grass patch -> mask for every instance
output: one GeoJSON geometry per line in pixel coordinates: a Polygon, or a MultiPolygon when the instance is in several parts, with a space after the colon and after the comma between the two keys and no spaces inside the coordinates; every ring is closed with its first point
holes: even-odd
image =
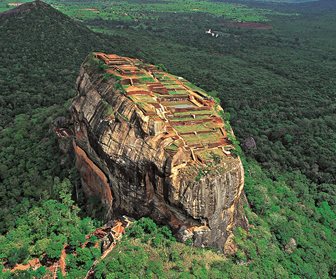
{"type": "Polygon", "coordinates": [[[112,106],[104,100],[101,101],[101,102],[104,109],[103,116],[104,114],[104,117],[110,116],[110,115],[114,114],[114,111],[112,106]]]}
{"type": "Polygon", "coordinates": [[[205,144],[218,142],[222,136],[219,132],[210,132],[205,134],[189,135],[184,135],[183,137],[185,141],[190,144],[200,143],[205,144]]]}
{"type": "Polygon", "coordinates": [[[178,150],[178,146],[177,145],[173,143],[173,144],[170,145],[165,147],[165,150],[170,151],[176,152],[178,150]]]}
{"type": "Polygon", "coordinates": [[[193,115],[197,115],[212,114],[214,113],[214,111],[208,110],[202,110],[198,111],[194,111],[180,112],[174,113],[174,116],[180,117],[193,115]]]}
{"type": "Polygon", "coordinates": [[[155,82],[155,79],[149,76],[145,77],[138,78],[140,79],[138,80],[142,83],[155,82]]]}
{"type": "Polygon", "coordinates": [[[209,126],[208,128],[205,124],[198,124],[196,125],[190,125],[178,126],[174,126],[174,130],[175,129],[180,133],[194,132],[207,131],[209,130],[209,126]]]}

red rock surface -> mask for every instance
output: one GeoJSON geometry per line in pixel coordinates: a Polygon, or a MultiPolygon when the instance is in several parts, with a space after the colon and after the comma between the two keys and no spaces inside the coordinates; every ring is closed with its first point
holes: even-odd
{"type": "Polygon", "coordinates": [[[243,224],[246,220],[240,205],[244,182],[244,173],[240,158],[230,153],[233,147],[227,136],[223,121],[219,115],[222,109],[214,100],[203,91],[183,79],[164,72],[152,65],[145,64],[140,60],[99,53],[89,56],[82,66],[77,82],[78,95],[74,100],[71,108],[75,132],[74,145],[78,166],[86,195],[99,197],[107,208],[106,217],[112,216],[116,213],[123,213],[134,217],[149,216],[160,223],[168,224],[182,241],[191,237],[195,245],[216,247],[223,250],[226,240],[238,222],[243,224]]]}

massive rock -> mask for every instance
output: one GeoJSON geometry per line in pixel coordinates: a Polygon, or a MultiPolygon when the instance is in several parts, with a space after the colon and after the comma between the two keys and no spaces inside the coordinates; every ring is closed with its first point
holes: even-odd
{"type": "Polygon", "coordinates": [[[87,196],[96,196],[105,205],[107,218],[119,214],[126,214],[134,217],[149,216],[158,222],[169,225],[181,240],[192,239],[196,245],[216,247],[223,250],[225,243],[237,223],[243,223],[247,221],[243,214],[241,198],[244,184],[244,174],[242,165],[229,138],[233,136],[231,131],[227,131],[221,117],[223,110],[214,100],[203,91],[180,77],[173,76],[152,65],[145,64],[140,60],[100,53],[92,53],[83,64],[77,82],[78,96],[74,99],[71,110],[74,123],[74,139],[73,143],[76,156],[76,165],[80,173],[83,187],[87,196]]]}

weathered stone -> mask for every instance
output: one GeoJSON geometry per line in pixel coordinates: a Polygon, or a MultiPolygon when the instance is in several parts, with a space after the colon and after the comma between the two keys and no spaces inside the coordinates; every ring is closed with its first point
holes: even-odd
{"type": "Polygon", "coordinates": [[[231,255],[231,256],[235,254],[236,253],[238,249],[236,243],[234,242],[233,235],[231,235],[227,238],[224,248],[224,253],[227,255],[231,255]]]}
{"type": "Polygon", "coordinates": [[[285,250],[288,254],[292,254],[296,249],[297,245],[296,240],[294,238],[290,238],[290,239],[286,245],[285,246],[285,250]]]}
{"type": "Polygon", "coordinates": [[[243,143],[243,147],[246,149],[256,149],[257,147],[255,140],[253,137],[249,137],[245,139],[243,143]]]}
{"type": "MultiPolygon", "coordinates": [[[[222,138],[219,145],[200,143],[194,147],[173,126],[170,117],[179,110],[171,109],[159,102],[150,108],[156,115],[149,115],[148,108],[151,104],[143,104],[144,109],[120,88],[120,77],[109,75],[107,79],[105,73],[95,65],[98,61],[90,56],[82,66],[77,82],[78,95],[73,102],[71,110],[74,123],[74,148],[84,190],[87,196],[97,196],[107,208],[106,216],[111,217],[115,214],[126,214],[134,217],[149,216],[158,222],[169,225],[182,241],[192,237],[195,245],[216,247],[221,250],[236,224],[245,224],[246,220],[242,208],[240,198],[243,191],[244,179],[243,168],[239,157],[233,155],[227,147],[233,148],[227,139],[222,138]],[[206,161],[205,153],[215,157],[206,161]]],[[[213,100],[203,96],[204,103],[211,112],[210,120],[217,124],[216,129],[225,136],[224,124],[216,114],[221,109],[213,100]]],[[[141,67],[151,74],[159,72],[154,66],[146,65],[141,67]]],[[[139,65],[140,61],[120,57],[125,61],[139,65]]],[[[176,77],[176,83],[182,87],[184,83],[177,81],[182,79],[176,77]]],[[[123,76],[122,84],[128,83],[127,76],[123,76]]],[[[157,95],[151,93],[153,100],[159,100],[157,95]]],[[[188,93],[191,88],[185,87],[188,93]]],[[[112,59],[120,59],[114,55],[112,59]]]]}

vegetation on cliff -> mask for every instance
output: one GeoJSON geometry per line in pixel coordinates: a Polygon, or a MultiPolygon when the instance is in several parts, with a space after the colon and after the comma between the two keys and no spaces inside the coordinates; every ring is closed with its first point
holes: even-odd
{"type": "MultiPolygon", "coordinates": [[[[246,189],[254,209],[245,208],[251,225],[248,233],[239,229],[235,233],[235,240],[238,250],[233,256],[224,258],[220,253],[206,249],[196,248],[176,242],[168,227],[159,227],[149,219],[145,218],[135,223],[127,232],[121,243],[115,248],[111,254],[96,266],[97,278],[101,278],[102,274],[108,274],[113,278],[120,278],[120,274],[133,275],[137,278],[151,278],[155,276],[162,278],[273,278],[275,273],[281,278],[330,278],[336,273],[332,268],[335,263],[335,244],[336,216],[326,202],[319,207],[315,207],[310,196],[299,197],[292,188],[293,180],[297,186],[308,183],[301,174],[280,176],[278,181],[272,181],[264,171],[255,163],[249,161],[249,175],[247,176],[246,189]],[[293,237],[298,245],[290,244],[293,237]]],[[[79,244],[83,242],[83,236],[93,229],[90,219],[79,220],[73,207],[68,194],[63,195],[62,203],[54,201],[46,201],[39,207],[35,207],[17,221],[16,228],[0,239],[2,257],[9,261],[9,266],[26,262],[33,257],[49,255],[51,257],[58,257],[63,244],[71,242],[74,248],[81,252],[79,244]],[[60,216],[60,212],[65,212],[56,224],[54,220],[60,216]],[[40,223],[36,223],[36,216],[39,216],[40,223]],[[59,236],[52,234],[57,231],[59,236]],[[44,228],[50,228],[47,232],[44,228]]],[[[95,258],[99,256],[98,251],[84,251],[77,258],[69,258],[68,276],[83,277],[95,258]],[[82,264],[84,258],[86,265],[82,264]]],[[[56,184],[57,189],[63,193],[70,185],[66,182],[56,184]]],[[[32,276],[45,269],[39,269],[39,271],[20,273],[32,276]]]]}
{"type": "Polygon", "coordinates": [[[133,229],[112,254],[97,267],[98,274],[111,274],[112,278],[118,278],[118,272],[125,272],[125,274],[143,274],[136,279],[155,274],[161,278],[327,278],[335,276],[335,246],[336,214],[325,201],[318,207],[315,207],[313,198],[308,193],[304,196],[300,196],[291,188],[309,187],[310,183],[302,174],[294,173],[279,174],[276,182],[269,178],[269,174],[261,169],[256,162],[249,161],[248,166],[248,173],[245,187],[252,206],[245,209],[250,223],[250,229],[248,233],[241,229],[237,229],[234,240],[238,249],[231,257],[221,258],[216,252],[203,249],[190,247],[174,242],[169,235],[161,236],[154,224],[149,221],[133,229]],[[134,253],[138,257],[132,257],[134,253]]]}
{"type": "MultiPolygon", "coordinates": [[[[13,255],[1,245],[1,261],[10,258],[12,265],[23,262],[35,255],[41,255],[52,243],[49,231],[35,238],[47,239],[39,252],[28,250],[24,245],[31,236],[31,232],[21,229],[24,224],[31,224],[32,215],[52,205],[67,211],[60,201],[54,177],[67,178],[76,183],[75,175],[59,152],[56,139],[49,127],[53,119],[65,112],[64,103],[76,93],[73,88],[79,65],[90,50],[112,51],[145,59],[153,63],[163,63],[175,74],[184,76],[206,89],[217,91],[225,108],[231,112],[231,123],[240,142],[252,136],[256,142],[256,149],[244,148],[249,161],[245,188],[251,207],[246,209],[251,225],[250,232],[236,231],[235,241],[240,249],[231,257],[219,260],[216,253],[178,244],[165,234],[165,241],[155,246],[147,235],[127,237],[118,249],[125,252],[125,258],[120,260],[121,254],[111,254],[96,272],[107,272],[112,266],[120,269],[134,265],[132,254],[136,252],[144,263],[141,272],[164,270],[164,275],[170,266],[164,263],[171,262],[177,277],[215,277],[218,273],[225,278],[329,278],[336,277],[335,208],[335,163],[332,159],[335,152],[335,78],[333,71],[335,67],[335,9],[320,15],[318,7],[313,11],[301,6],[304,15],[287,20],[280,16],[272,17],[273,30],[252,30],[229,28],[225,20],[205,15],[191,14],[178,15],[161,13],[159,26],[152,20],[137,22],[92,20],[85,22],[96,29],[113,34],[106,39],[87,30],[50,8],[34,10],[19,16],[0,17],[1,72],[0,93],[1,112],[0,117],[0,160],[1,230],[3,234],[1,243],[11,243],[17,250],[13,255]],[[220,39],[216,40],[202,35],[208,27],[221,30],[220,39]],[[165,250],[166,242],[172,242],[171,254],[160,254],[154,264],[151,255],[165,250]],[[46,202],[51,197],[59,200],[46,202]],[[19,223],[14,220],[21,215],[19,223]],[[112,48],[106,40],[111,40],[112,48]]],[[[65,231],[67,215],[60,224],[61,232],[65,231]]],[[[21,274],[7,274],[8,277],[22,278],[21,274]]],[[[53,218],[44,218],[47,227],[53,218]]],[[[27,273],[26,277],[38,276],[27,273]]]]}

